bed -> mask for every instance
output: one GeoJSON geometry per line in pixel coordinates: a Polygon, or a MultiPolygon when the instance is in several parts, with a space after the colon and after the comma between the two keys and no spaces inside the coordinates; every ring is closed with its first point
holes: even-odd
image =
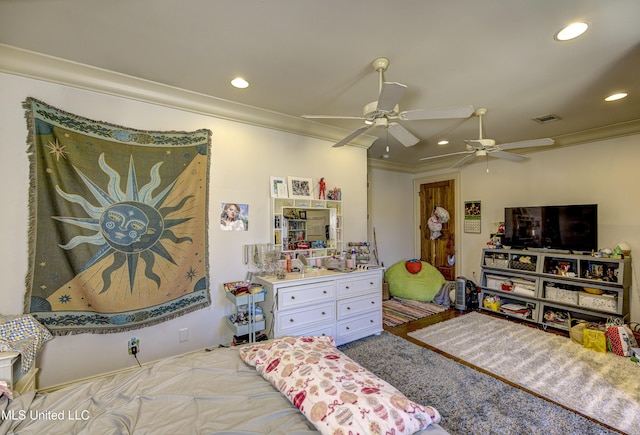
{"type": "MultiPolygon", "coordinates": [[[[49,393],[37,393],[33,390],[16,396],[11,400],[0,398],[0,409],[3,419],[0,425],[0,433],[40,434],[44,433],[105,434],[139,433],[158,434],[249,433],[291,434],[344,433],[330,421],[332,416],[339,414],[339,421],[355,433],[373,433],[357,426],[359,420],[375,415],[380,418],[386,384],[325,341],[319,342],[317,337],[286,338],[238,347],[204,350],[172,357],[128,372],[77,384],[49,393]],[[269,380],[269,376],[290,375],[292,365],[286,362],[294,362],[306,378],[307,395],[322,399],[322,394],[314,396],[312,384],[316,382],[326,388],[330,380],[349,385],[363,376],[366,396],[359,396],[354,403],[360,410],[346,417],[342,405],[350,396],[336,393],[333,386],[324,389],[333,394],[333,403],[325,403],[323,416],[318,415],[318,401],[302,401],[287,382],[269,380]],[[341,372],[336,367],[336,358],[351,366],[341,372]],[[320,374],[307,371],[309,360],[320,374]]],[[[427,408],[432,418],[417,434],[447,434],[438,423],[440,416],[431,407],[417,407],[423,410],[427,408]]],[[[392,392],[392,404],[400,404],[415,418],[416,405],[406,399],[398,400],[397,392],[392,392]]],[[[399,419],[398,412],[390,407],[385,420],[399,419]]],[[[410,425],[403,421],[402,427],[409,434],[410,425]]],[[[300,387],[300,380],[288,377],[300,387]]]]}

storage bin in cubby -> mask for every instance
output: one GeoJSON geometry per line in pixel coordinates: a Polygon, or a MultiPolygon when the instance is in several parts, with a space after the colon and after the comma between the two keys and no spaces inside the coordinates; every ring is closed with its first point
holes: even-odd
{"type": "Polygon", "coordinates": [[[550,300],[562,303],[578,305],[578,291],[569,290],[551,286],[547,285],[545,287],[545,297],[550,300]]]}
{"type": "Polygon", "coordinates": [[[578,305],[580,306],[598,310],[616,313],[618,304],[617,297],[614,295],[600,295],[592,294],[585,292],[578,292],[578,305]]]}

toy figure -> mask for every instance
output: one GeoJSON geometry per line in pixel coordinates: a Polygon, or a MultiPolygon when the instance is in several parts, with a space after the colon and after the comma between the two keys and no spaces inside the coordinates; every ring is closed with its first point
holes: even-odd
{"type": "Polygon", "coordinates": [[[324,177],[322,177],[319,182],[319,195],[318,199],[326,199],[326,182],[324,181],[324,177]]]}

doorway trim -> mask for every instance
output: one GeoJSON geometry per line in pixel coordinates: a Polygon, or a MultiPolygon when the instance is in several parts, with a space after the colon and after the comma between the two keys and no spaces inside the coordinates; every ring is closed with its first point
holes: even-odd
{"type": "MultiPolygon", "coordinates": [[[[462,210],[460,201],[461,195],[460,176],[460,172],[451,172],[417,178],[413,179],[414,207],[414,258],[420,258],[421,248],[420,217],[420,185],[425,184],[450,180],[454,180],[454,199],[457,210],[462,210]]],[[[461,251],[463,242],[462,233],[462,223],[463,219],[460,219],[456,216],[455,232],[456,236],[455,240],[456,250],[456,268],[459,276],[463,267],[461,251]]]]}

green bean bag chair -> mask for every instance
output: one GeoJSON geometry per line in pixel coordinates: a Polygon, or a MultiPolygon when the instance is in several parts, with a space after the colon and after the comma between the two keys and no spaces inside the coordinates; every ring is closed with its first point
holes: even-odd
{"type": "Polygon", "coordinates": [[[389,293],[391,297],[395,297],[425,302],[431,302],[447,280],[442,275],[437,268],[426,262],[421,261],[421,266],[416,267],[416,261],[401,261],[388,268],[385,274],[385,279],[389,285],[389,293]],[[415,273],[408,271],[413,270],[415,273]]]}

